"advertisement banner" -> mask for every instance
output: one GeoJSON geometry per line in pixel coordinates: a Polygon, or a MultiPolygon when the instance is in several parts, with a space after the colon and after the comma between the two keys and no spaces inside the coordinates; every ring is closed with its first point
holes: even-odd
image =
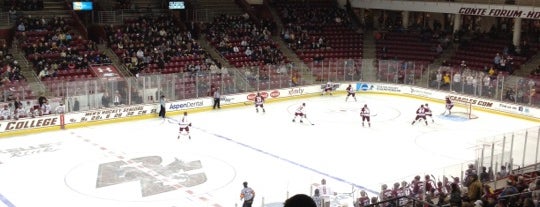
{"type": "Polygon", "coordinates": [[[13,120],[0,122],[0,132],[6,132],[16,130],[33,129],[45,127],[55,126],[59,126],[60,124],[60,120],[58,115],[52,115],[48,116],[40,117],[36,118],[28,119],[13,120]]]}

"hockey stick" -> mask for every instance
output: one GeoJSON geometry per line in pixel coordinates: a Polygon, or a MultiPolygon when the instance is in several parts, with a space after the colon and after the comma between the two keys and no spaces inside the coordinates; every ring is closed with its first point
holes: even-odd
{"type": "Polygon", "coordinates": [[[244,103],[243,101],[244,105],[251,105],[254,103],[251,101],[245,101],[244,103]]]}
{"type": "Polygon", "coordinates": [[[306,116],[305,118],[309,124],[314,125],[316,125],[310,121],[306,116]]]}

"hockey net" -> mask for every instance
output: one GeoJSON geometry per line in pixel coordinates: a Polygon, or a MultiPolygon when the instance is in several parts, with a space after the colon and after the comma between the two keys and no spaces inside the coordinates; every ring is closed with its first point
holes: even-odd
{"type": "Polygon", "coordinates": [[[452,114],[457,116],[469,119],[477,119],[478,117],[473,112],[472,102],[454,102],[454,106],[452,109],[452,114]]]}

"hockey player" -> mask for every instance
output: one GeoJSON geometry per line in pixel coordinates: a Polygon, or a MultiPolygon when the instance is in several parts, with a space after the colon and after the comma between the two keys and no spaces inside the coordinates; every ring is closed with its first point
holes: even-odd
{"type": "Polygon", "coordinates": [[[416,117],[411,124],[412,125],[414,125],[416,121],[420,121],[420,119],[423,119],[424,120],[426,125],[428,125],[428,123],[426,119],[426,117],[424,105],[421,105],[416,111],[416,117]]]}
{"type": "Polygon", "coordinates": [[[13,115],[14,119],[18,120],[16,119],[27,117],[26,111],[24,110],[22,105],[19,105],[14,111],[13,115]]]}
{"type": "Polygon", "coordinates": [[[356,103],[357,100],[355,96],[355,91],[352,87],[350,83],[347,88],[346,87],[347,93],[346,101],[348,101],[348,99],[351,95],[354,99],[356,103]]]}
{"type": "Polygon", "coordinates": [[[324,95],[328,94],[332,95],[333,86],[331,85],[333,85],[332,82],[329,81],[329,83],[328,81],[324,87],[323,92],[321,95],[324,95]]]}
{"type": "Polygon", "coordinates": [[[3,120],[9,120],[11,117],[11,111],[8,107],[8,105],[4,105],[4,108],[0,110],[0,118],[3,120]]]}
{"type": "Polygon", "coordinates": [[[303,123],[303,118],[307,118],[305,111],[305,107],[306,105],[307,104],[303,103],[296,109],[292,122],[295,122],[297,117],[300,117],[300,121],[298,122],[303,123]]]}
{"type": "Polygon", "coordinates": [[[47,102],[43,103],[43,104],[41,108],[41,115],[47,115],[51,114],[51,107],[48,102],[47,102]]]}
{"type": "Polygon", "coordinates": [[[65,112],[65,107],[63,103],[60,103],[59,106],[57,106],[55,110],[56,114],[64,114],[65,112]]]}
{"type": "Polygon", "coordinates": [[[180,135],[181,136],[183,131],[185,130],[187,135],[190,140],[191,138],[189,131],[189,127],[193,125],[191,123],[188,119],[187,114],[188,116],[187,112],[184,112],[184,114],[179,123],[179,133],[177,139],[180,139],[180,135]]]}
{"type": "Polygon", "coordinates": [[[434,118],[433,120],[432,112],[427,103],[424,105],[424,107],[426,116],[426,120],[427,122],[427,117],[431,117],[429,118],[433,121],[431,122],[434,123],[434,118]]]}
{"type": "Polygon", "coordinates": [[[452,101],[449,97],[446,97],[445,104],[445,109],[446,109],[442,114],[442,115],[446,115],[446,112],[448,112],[448,115],[451,115],[451,109],[452,109],[454,105],[452,101]]]}
{"type": "Polygon", "coordinates": [[[370,198],[366,192],[364,191],[366,190],[362,190],[361,189],[360,196],[357,200],[357,206],[362,207],[370,205],[370,198]]]}
{"type": "Polygon", "coordinates": [[[360,114],[362,118],[362,125],[364,128],[364,122],[367,122],[369,127],[371,127],[370,120],[370,111],[366,103],[363,108],[361,110],[360,114]]]}
{"type": "Polygon", "coordinates": [[[257,93],[256,97],[254,98],[254,102],[257,114],[259,111],[259,106],[262,110],[264,114],[265,113],[264,104],[264,97],[261,96],[260,93],[257,93]]]}

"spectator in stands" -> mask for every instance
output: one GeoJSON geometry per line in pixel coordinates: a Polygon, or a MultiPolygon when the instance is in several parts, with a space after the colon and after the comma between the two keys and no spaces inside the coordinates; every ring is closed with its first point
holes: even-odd
{"type": "Polygon", "coordinates": [[[524,191],[529,187],[525,180],[523,176],[519,175],[515,184],[516,189],[517,187],[518,192],[522,192],[524,191]]]}
{"type": "Polygon", "coordinates": [[[519,193],[518,189],[514,186],[513,182],[509,179],[508,179],[506,183],[506,186],[499,195],[499,201],[504,201],[510,206],[514,206],[516,203],[518,199],[518,196],[514,195],[515,194],[519,193]]]}
{"type": "Polygon", "coordinates": [[[489,175],[487,171],[487,169],[484,165],[483,167],[482,165],[480,174],[479,178],[482,183],[486,183],[486,182],[490,181],[490,179],[489,175]]]}
{"type": "Polygon", "coordinates": [[[505,94],[505,99],[509,101],[514,102],[516,101],[516,97],[515,99],[516,95],[514,90],[511,86],[510,88],[508,88],[505,94]]]}
{"type": "Polygon", "coordinates": [[[540,76],[540,65],[539,65],[533,70],[532,70],[530,74],[534,76],[540,76]]]}
{"type": "Polygon", "coordinates": [[[446,71],[445,71],[443,76],[441,88],[446,88],[450,86],[451,80],[450,73],[446,71]]]}
{"type": "Polygon", "coordinates": [[[535,206],[538,206],[540,203],[540,178],[538,177],[530,184],[532,184],[532,188],[531,190],[532,194],[531,197],[533,200],[535,204],[535,206]]]}
{"type": "Polygon", "coordinates": [[[461,190],[458,185],[459,184],[453,183],[449,186],[451,186],[450,196],[449,201],[450,207],[461,207],[463,202],[462,199],[462,194],[461,190]]]}
{"type": "Polygon", "coordinates": [[[299,194],[295,195],[285,201],[283,207],[318,207],[314,200],[311,197],[304,194],[299,194]]]}
{"type": "Polygon", "coordinates": [[[477,174],[473,174],[469,175],[469,183],[467,186],[467,193],[465,201],[469,203],[473,203],[473,202],[481,199],[483,191],[483,186],[479,179],[477,174]]]}

